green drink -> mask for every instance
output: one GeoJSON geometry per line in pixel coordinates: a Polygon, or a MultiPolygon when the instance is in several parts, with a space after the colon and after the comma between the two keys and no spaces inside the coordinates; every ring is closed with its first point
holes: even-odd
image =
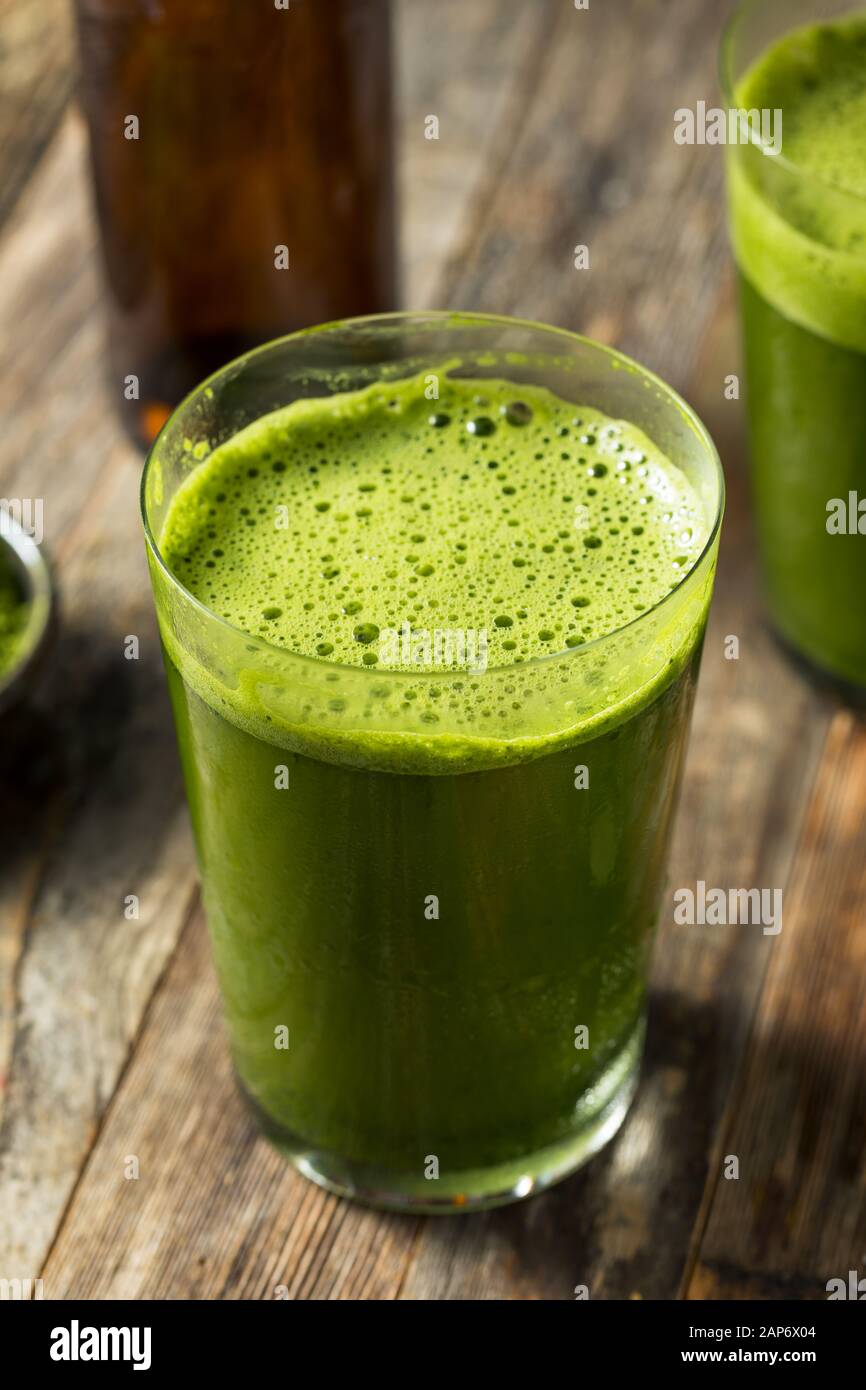
{"type": "Polygon", "coordinates": [[[38,673],[56,625],[56,610],[50,571],[37,543],[4,505],[0,512],[0,712],[5,712],[29,692],[38,673]]]}
{"type": "Polygon", "coordinates": [[[616,1131],[634,1088],[642,1040],[647,967],[715,563],[721,487],[714,451],[698,423],[665,387],[620,357],[568,335],[494,318],[431,315],[355,321],[286,339],[229,367],[180,408],[153,450],[143,485],[152,573],[215,957],[238,1078],[268,1134],[311,1178],[383,1205],[447,1211],[509,1200],[568,1173],[616,1131]]]}
{"type": "Polygon", "coordinates": [[[28,606],[21,581],[13,568],[11,556],[5,544],[0,544],[0,680],[13,668],[18,660],[27,623],[28,606]]]}
{"type": "Polygon", "coordinates": [[[730,147],[728,164],[732,238],[739,269],[755,509],[768,601],[774,622],[786,641],[814,666],[849,686],[866,689],[866,455],[866,98],[866,11],[860,6],[765,0],[744,7],[728,34],[723,61],[729,100],[740,108],[783,111],[782,154],[777,158],[765,156],[757,145],[730,147]]]}

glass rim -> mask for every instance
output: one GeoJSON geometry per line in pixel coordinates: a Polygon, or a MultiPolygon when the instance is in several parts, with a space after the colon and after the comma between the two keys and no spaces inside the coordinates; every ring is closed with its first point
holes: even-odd
{"type": "MultiPolygon", "coordinates": [[[[739,0],[736,8],[723,27],[718,53],[718,75],[723,98],[729,111],[737,108],[735,104],[736,93],[733,75],[732,50],[739,28],[748,15],[766,4],[768,0],[739,0]]],[[[749,125],[749,143],[776,167],[780,167],[794,178],[815,184],[860,204],[866,204],[866,194],[860,193],[817,172],[805,169],[781,152],[775,155],[766,155],[767,147],[758,134],[749,125]]],[[[852,12],[861,12],[866,19],[866,5],[859,5],[852,12]]],[[[795,33],[800,25],[794,25],[784,33],[795,33]]]]}
{"type": "MultiPolygon", "coordinates": [[[[395,311],[333,320],[274,338],[226,362],[197,385],[174,408],[150,446],[143,465],[139,491],[140,510],[147,547],[164,578],[183,600],[221,629],[259,647],[287,665],[311,664],[315,670],[338,672],[372,680],[407,679],[440,682],[454,681],[465,673],[459,669],[429,670],[355,665],[288,649],[246,630],[218,614],[188,589],[166,562],[150,524],[147,509],[146,488],[161,440],[187,407],[223,375],[281,347],[317,335],[372,326],[427,321],[457,328],[486,327],[515,327],[539,332],[597,351],[622,368],[634,373],[659,390],[668,405],[676,409],[693,431],[711,465],[715,490],[715,513],[705,541],[691,569],[674,588],[630,621],[578,646],[541,654],[518,664],[520,672],[552,662],[581,658],[644,623],[692,585],[715,547],[723,519],[726,494],[724,472],[715,442],[695,410],[658,375],[618,350],[568,329],[512,316],[473,311],[423,310],[395,311]]],[[[473,677],[478,680],[513,670],[515,663],[503,663],[473,677]]]]}
{"type": "Polygon", "coordinates": [[[25,592],[23,600],[27,607],[27,617],[20,638],[19,649],[12,664],[4,674],[0,675],[0,701],[4,707],[29,678],[37,659],[41,656],[51,628],[55,605],[55,593],[49,564],[33,537],[13,518],[6,513],[0,533],[0,546],[10,553],[25,573],[25,592]]]}

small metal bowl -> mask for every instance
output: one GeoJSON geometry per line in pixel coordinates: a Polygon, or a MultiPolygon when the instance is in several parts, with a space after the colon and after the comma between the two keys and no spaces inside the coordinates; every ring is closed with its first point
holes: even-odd
{"type": "Polygon", "coordinates": [[[0,713],[4,713],[26,695],[32,686],[50,642],[56,619],[56,598],[49,566],[41,551],[29,535],[8,513],[3,515],[0,527],[0,562],[4,563],[20,583],[23,600],[27,607],[27,615],[16,658],[12,666],[0,675],[0,713]]]}

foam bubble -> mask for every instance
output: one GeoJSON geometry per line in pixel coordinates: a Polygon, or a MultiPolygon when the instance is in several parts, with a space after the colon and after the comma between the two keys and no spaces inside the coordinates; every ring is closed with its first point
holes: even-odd
{"type": "MultiPolygon", "coordinates": [[[[501,381],[441,378],[438,408],[431,414],[422,377],[292,406],[265,417],[210,453],[174,499],[162,538],[164,557],[186,587],[217,613],[244,630],[290,650],[344,664],[372,666],[383,660],[386,634],[448,629],[487,633],[488,666],[507,666],[584,644],[621,626],[665,596],[693,565],[706,537],[701,505],[684,476],[634,426],[558,399],[545,390],[501,381]],[[579,431],[579,450],[561,447],[579,431]]],[[[398,644],[389,659],[403,665],[405,649],[398,644]]]]}

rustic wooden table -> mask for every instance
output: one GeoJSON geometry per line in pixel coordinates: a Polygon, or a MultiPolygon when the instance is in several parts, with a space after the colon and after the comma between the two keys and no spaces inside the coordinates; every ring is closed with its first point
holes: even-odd
{"type": "Polygon", "coordinates": [[[45,533],[63,594],[63,634],[38,702],[3,729],[0,914],[0,1277],[42,1278],[45,1298],[270,1298],[279,1284],[300,1299],[569,1299],[580,1283],[596,1298],[824,1298],[827,1279],[866,1267],[866,854],[866,728],[855,716],[803,681],[775,646],[761,613],[743,479],[740,405],[725,398],[724,377],[738,368],[719,150],[675,145],[672,111],[715,96],[715,46],[727,5],[708,0],[606,0],[581,13],[567,0],[400,0],[406,304],[482,308],[550,321],[620,346],[671,380],[694,402],[720,442],[731,492],[670,881],[784,889],[784,930],[773,938],[746,926],[697,930],[662,923],[655,962],[648,1053],[638,1099],[616,1142],[571,1181],[524,1205],[468,1219],[388,1218],[337,1200],[303,1181],[257,1135],[233,1088],[203,923],[139,529],[136,496],[141,461],[122,438],[103,383],[101,297],[81,119],[72,105],[73,57],[66,0],[0,0],[0,493],[44,498],[45,533]],[[590,270],[573,269],[575,244],[590,246],[590,270]],[[440,116],[440,141],[423,138],[426,114],[440,116]],[[123,637],[137,634],[140,660],[124,660],[123,637]],[[139,895],[140,920],[124,919],[126,894],[139,895]],[[739,1157],[739,1180],[725,1179],[725,1156],[739,1157]],[[739,660],[725,659],[725,637],[739,637],[739,660]]]}

